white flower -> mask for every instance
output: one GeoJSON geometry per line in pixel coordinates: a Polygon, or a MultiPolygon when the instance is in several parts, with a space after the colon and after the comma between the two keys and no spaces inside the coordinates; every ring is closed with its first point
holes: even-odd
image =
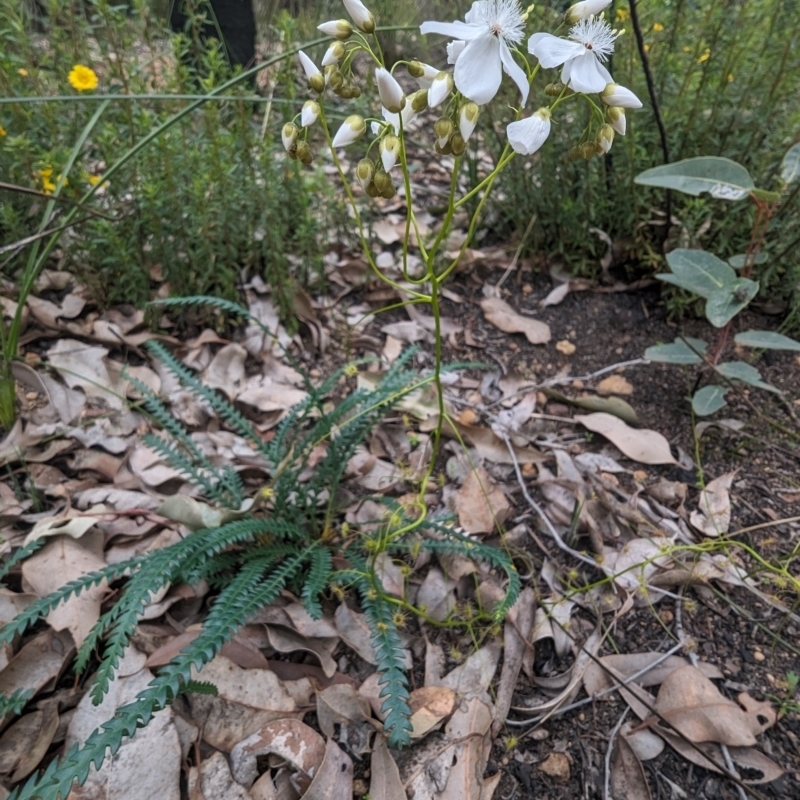
{"type": "Polygon", "coordinates": [[[606,120],[614,130],[617,133],[624,136],[626,132],[626,116],[624,108],[612,106],[607,109],[606,116],[606,120]]]}
{"type": "Polygon", "coordinates": [[[382,105],[392,113],[398,113],[405,107],[405,99],[403,91],[399,84],[389,71],[382,67],[378,67],[375,72],[375,76],[378,90],[382,105]]]}
{"type": "Polygon", "coordinates": [[[316,122],[321,112],[320,105],[316,101],[308,100],[303,105],[301,113],[301,125],[306,128],[308,128],[316,122]]]}
{"type": "Polygon", "coordinates": [[[428,90],[428,107],[434,108],[440,105],[448,96],[452,90],[453,84],[453,77],[448,73],[443,71],[438,73],[428,90]]]}
{"type": "Polygon", "coordinates": [[[342,41],[347,40],[352,34],[352,26],[347,20],[341,19],[339,20],[334,20],[323,23],[317,26],[318,30],[327,35],[342,41]]]}
{"type": "Polygon", "coordinates": [[[375,28],[375,21],[373,15],[364,5],[360,0],[343,0],[347,12],[358,28],[367,33],[372,33],[375,28]]]}
{"type": "Polygon", "coordinates": [[[307,78],[310,81],[318,75],[323,75],[310,57],[308,57],[302,50],[297,53],[307,78]]]}
{"type": "Polygon", "coordinates": [[[462,106],[459,112],[459,132],[465,143],[469,140],[477,124],[479,115],[479,107],[473,102],[468,102],[462,106]]]}
{"type": "Polygon", "coordinates": [[[642,107],[642,103],[634,93],[628,89],[620,85],[613,83],[609,83],[600,93],[600,98],[604,103],[608,105],[622,108],[637,109],[642,107]]]}
{"type": "Polygon", "coordinates": [[[321,66],[324,67],[338,64],[341,59],[345,54],[345,46],[340,41],[336,41],[329,46],[321,62],[321,66]]]}
{"type": "Polygon", "coordinates": [[[549,136],[551,125],[550,119],[551,113],[548,108],[541,108],[528,118],[510,123],[507,127],[508,140],[515,152],[524,155],[530,155],[536,152],[543,144],[549,136]]]}
{"type": "Polygon", "coordinates": [[[462,40],[454,40],[450,42],[446,46],[448,57],[448,64],[454,65],[466,46],[466,42],[462,40]]]}
{"type": "Polygon", "coordinates": [[[500,86],[504,70],[517,85],[522,95],[522,105],[526,102],[529,90],[526,73],[514,60],[509,47],[518,45],[523,38],[525,22],[522,9],[518,0],[477,0],[465,17],[465,22],[458,21],[450,23],[426,22],[419,27],[423,34],[436,33],[453,37],[459,42],[465,43],[459,53],[456,46],[448,47],[448,56],[455,61],[454,77],[456,86],[463,95],[480,105],[488,103],[495,96],[500,86]]]}
{"type": "Polygon", "coordinates": [[[336,133],[332,141],[332,148],[338,148],[347,146],[358,140],[366,132],[366,125],[364,119],[358,115],[352,115],[347,117],[336,133]]]}
{"type": "MultiPolygon", "coordinates": [[[[410,121],[416,117],[418,113],[413,110],[411,103],[407,103],[401,113],[393,113],[384,107],[382,109],[382,116],[386,123],[392,126],[395,132],[400,132],[401,116],[402,118],[402,127],[405,129],[410,121]]],[[[374,120],[371,124],[371,130],[374,135],[378,136],[386,125],[374,120]]]]}
{"type": "Polygon", "coordinates": [[[437,68],[423,62],[416,62],[417,69],[415,70],[414,75],[421,90],[422,89],[429,89],[431,86],[434,80],[441,71],[437,68]]]}
{"type": "Polygon", "coordinates": [[[571,6],[566,13],[566,19],[568,23],[573,24],[587,18],[598,14],[611,4],[611,0],[583,0],[571,6]]]}
{"type": "Polygon", "coordinates": [[[615,133],[613,127],[608,124],[603,124],[598,130],[595,139],[596,146],[603,154],[607,154],[610,150],[612,145],[615,133]]]}
{"type": "Polygon", "coordinates": [[[614,50],[614,41],[617,35],[605,21],[595,18],[581,21],[570,29],[569,39],[563,39],[547,33],[535,33],[529,40],[528,49],[539,61],[543,68],[552,68],[562,65],[561,81],[575,91],[583,93],[598,93],[603,91],[608,83],[614,82],[603,63],[614,50]]]}
{"type": "Polygon", "coordinates": [[[379,150],[384,171],[388,172],[393,168],[396,163],[400,153],[400,141],[398,137],[390,133],[380,141],[379,150]]]}
{"type": "Polygon", "coordinates": [[[281,135],[282,139],[282,144],[287,152],[291,150],[296,143],[298,138],[299,132],[296,126],[292,123],[288,123],[283,126],[281,135]]]}

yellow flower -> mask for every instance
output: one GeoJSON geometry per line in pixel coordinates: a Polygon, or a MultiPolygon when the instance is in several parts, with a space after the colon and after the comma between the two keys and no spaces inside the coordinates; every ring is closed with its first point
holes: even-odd
{"type": "Polygon", "coordinates": [[[90,68],[86,66],[78,64],[73,67],[68,76],[69,83],[75,90],[80,92],[94,90],[98,85],[98,79],[96,73],[90,68]]]}
{"type": "Polygon", "coordinates": [[[691,52],[691,47],[687,46],[684,46],[683,48],[683,52],[687,52],[685,53],[691,52]]]}
{"type": "Polygon", "coordinates": [[[731,73],[729,73],[727,77],[727,81],[729,82],[733,82],[734,78],[734,75],[731,73]]]}
{"type": "Polygon", "coordinates": [[[101,180],[101,176],[93,175],[88,175],[87,177],[87,181],[93,186],[97,185],[100,181],[101,180]]]}
{"type": "Polygon", "coordinates": [[[1,124],[0,127],[0,138],[4,137],[7,135],[7,131],[5,129],[1,124]]]}
{"type": "MultiPolygon", "coordinates": [[[[42,186],[42,191],[47,194],[52,194],[56,188],[56,183],[52,180],[53,174],[53,169],[49,167],[38,170],[39,176],[42,186]]],[[[68,185],[68,180],[65,179],[63,183],[64,186],[68,185]]],[[[56,180],[61,180],[61,175],[59,174],[56,178],[56,180]]]]}
{"type": "Polygon", "coordinates": [[[664,26],[660,23],[654,23],[651,29],[655,32],[660,32],[664,30],[664,26]]]}
{"type": "Polygon", "coordinates": [[[708,60],[711,55],[710,48],[706,48],[705,50],[698,59],[698,63],[702,64],[708,60]]]}
{"type": "Polygon", "coordinates": [[[645,44],[644,47],[644,52],[649,54],[650,46],[649,44],[645,44]]]}
{"type": "Polygon", "coordinates": [[[617,8],[616,11],[616,21],[621,22],[626,21],[629,17],[629,11],[624,8],[617,8]]]}
{"type": "Polygon", "coordinates": [[[19,68],[18,70],[18,74],[23,77],[27,77],[29,73],[27,69],[23,68],[19,68]]]}

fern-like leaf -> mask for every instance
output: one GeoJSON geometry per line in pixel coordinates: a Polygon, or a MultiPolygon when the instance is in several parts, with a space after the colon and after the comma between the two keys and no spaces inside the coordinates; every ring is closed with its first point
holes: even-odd
{"type": "Polygon", "coordinates": [[[0,585],[14,567],[38,550],[46,542],[46,538],[39,538],[32,541],[14,551],[0,567],[0,585]]]}
{"type": "Polygon", "coordinates": [[[332,566],[332,558],[329,550],[325,545],[320,545],[312,552],[310,569],[304,579],[304,583],[302,591],[302,597],[306,610],[313,619],[319,619],[322,615],[322,610],[319,600],[320,596],[329,583],[332,566]]]}
{"type": "Polygon", "coordinates": [[[9,716],[19,716],[33,694],[32,690],[16,690],[10,695],[0,695],[0,722],[9,716]]]}

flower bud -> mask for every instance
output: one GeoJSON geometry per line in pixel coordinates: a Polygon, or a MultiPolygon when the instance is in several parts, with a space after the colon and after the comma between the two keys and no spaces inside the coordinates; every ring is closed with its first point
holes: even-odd
{"type": "Polygon", "coordinates": [[[427,109],[428,105],[428,91],[424,89],[420,89],[409,97],[408,100],[411,104],[412,110],[417,114],[421,113],[427,109]]]}
{"type": "Polygon", "coordinates": [[[418,79],[424,76],[425,72],[423,64],[420,62],[415,60],[408,63],[407,66],[407,70],[411,76],[418,79]]]}
{"type": "Polygon", "coordinates": [[[310,147],[307,141],[303,140],[297,143],[296,152],[296,158],[302,162],[306,167],[312,164],[313,159],[310,147]]]}
{"type": "Polygon", "coordinates": [[[282,139],[282,144],[287,152],[293,150],[299,134],[299,131],[296,125],[292,123],[288,123],[283,126],[281,135],[282,139]]]}
{"type": "Polygon", "coordinates": [[[347,117],[334,136],[332,143],[332,147],[337,148],[348,146],[358,140],[366,132],[366,125],[364,119],[358,115],[352,115],[347,117]]]}
{"type": "Polygon", "coordinates": [[[392,186],[392,180],[388,173],[382,170],[378,170],[374,176],[373,181],[379,193],[383,194],[388,188],[392,186]]]}
{"type": "Polygon", "coordinates": [[[309,87],[320,94],[324,90],[325,84],[324,76],[314,63],[303,51],[299,51],[298,56],[305,72],[308,82],[309,87]]]}
{"type": "Polygon", "coordinates": [[[384,170],[388,173],[396,163],[400,153],[400,140],[396,135],[390,134],[382,138],[379,145],[379,150],[384,170]]]}
{"type": "Polygon", "coordinates": [[[375,20],[372,14],[363,4],[360,0],[343,0],[347,12],[359,29],[366,33],[373,33],[375,29],[375,20]]]}
{"type": "Polygon", "coordinates": [[[566,13],[566,21],[570,24],[574,24],[591,16],[598,14],[611,4],[611,0],[583,0],[571,6],[566,13]]]}
{"type": "Polygon", "coordinates": [[[574,162],[582,158],[581,152],[581,148],[577,146],[574,146],[569,149],[568,154],[568,160],[574,162]]]}
{"type": "Polygon", "coordinates": [[[588,161],[596,154],[596,147],[595,143],[591,142],[587,142],[579,146],[580,157],[588,161]]]}
{"type": "Polygon", "coordinates": [[[353,33],[352,25],[346,20],[340,19],[326,22],[318,26],[318,30],[327,35],[335,38],[341,41],[347,40],[353,33]]]}
{"type": "Polygon", "coordinates": [[[430,88],[434,80],[439,73],[439,69],[423,62],[415,61],[409,64],[408,69],[409,73],[416,79],[420,88],[426,90],[430,88]]]}
{"type": "Polygon", "coordinates": [[[380,99],[383,106],[392,113],[398,113],[405,107],[405,99],[403,91],[398,82],[389,71],[384,68],[380,67],[375,71],[375,76],[380,99]]]}
{"type": "Polygon", "coordinates": [[[609,124],[604,124],[597,131],[595,138],[596,151],[598,151],[598,155],[608,153],[611,148],[613,142],[615,131],[609,124]]]}
{"type": "Polygon", "coordinates": [[[338,94],[344,84],[344,77],[337,66],[334,65],[326,67],[326,81],[333,91],[338,94]]]}
{"type": "Polygon", "coordinates": [[[319,103],[312,100],[308,100],[303,104],[301,115],[301,125],[307,128],[314,124],[320,116],[321,110],[319,103]]]}
{"type": "Polygon", "coordinates": [[[626,118],[625,109],[620,107],[610,106],[606,111],[605,118],[607,123],[611,125],[615,132],[621,135],[625,135],[626,131],[626,118]]]}
{"type": "Polygon", "coordinates": [[[563,83],[558,82],[554,83],[546,84],[545,90],[545,94],[549,96],[557,97],[561,94],[565,87],[563,83]]]}
{"type": "Polygon", "coordinates": [[[329,46],[321,62],[322,67],[338,64],[340,60],[344,57],[346,51],[344,46],[341,41],[336,41],[329,46]]]}
{"type": "Polygon", "coordinates": [[[434,148],[436,153],[443,155],[452,155],[452,148],[449,140],[444,146],[441,146],[437,143],[435,143],[434,148]]]}
{"type": "Polygon", "coordinates": [[[434,124],[434,131],[436,139],[436,144],[439,148],[443,148],[449,141],[454,131],[453,121],[446,117],[442,117],[434,124]]]}
{"type": "Polygon", "coordinates": [[[600,98],[606,105],[632,109],[637,109],[642,107],[642,103],[634,93],[628,89],[615,83],[608,83],[600,94],[600,98]]]}
{"type": "Polygon", "coordinates": [[[382,191],[380,196],[385,199],[391,199],[395,196],[397,192],[396,188],[393,183],[389,183],[391,184],[382,191]]]}
{"type": "Polygon", "coordinates": [[[441,104],[445,100],[452,90],[453,86],[453,76],[449,73],[441,71],[435,77],[428,91],[428,103],[429,107],[434,108],[441,104]]]}
{"type": "Polygon", "coordinates": [[[380,196],[380,192],[374,182],[371,182],[367,187],[365,191],[369,197],[374,198],[380,196]]]}
{"type": "Polygon", "coordinates": [[[358,99],[361,95],[361,90],[358,86],[354,85],[350,85],[348,88],[348,99],[358,99]]]}
{"type": "Polygon", "coordinates": [[[466,142],[460,132],[456,131],[453,134],[449,142],[452,153],[457,156],[462,155],[466,149],[466,142]]]}
{"type": "Polygon", "coordinates": [[[374,163],[368,158],[364,158],[357,164],[355,172],[357,181],[362,188],[367,191],[370,184],[372,183],[374,174],[374,163]]]}
{"type": "Polygon", "coordinates": [[[480,112],[479,107],[476,103],[470,101],[461,106],[459,113],[459,132],[465,143],[469,140],[477,124],[480,112]]]}

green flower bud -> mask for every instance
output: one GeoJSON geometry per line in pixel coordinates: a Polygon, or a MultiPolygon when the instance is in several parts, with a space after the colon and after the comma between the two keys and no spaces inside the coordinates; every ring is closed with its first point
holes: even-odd
{"type": "Polygon", "coordinates": [[[283,126],[281,137],[282,137],[282,143],[286,151],[288,152],[292,151],[297,140],[299,133],[297,126],[292,123],[288,123],[283,126]]]}
{"type": "Polygon", "coordinates": [[[460,133],[457,130],[452,136],[449,143],[453,154],[459,156],[465,152],[466,148],[466,143],[460,133]]]}
{"type": "Polygon", "coordinates": [[[308,85],[311,89],[319,94],[324,93],[325,85],[325,80],[324,76],[321,72],[311,76],[308,80],[308,85]]]}
{"type": "Polygon", "coordinates": [[[364,190],[367,191],[369,186],[372,182],[374,174],[374,164],[370,159],[364,158],[357,164],[355,172],[357,181],[364,190]]]}
{"type": "Polygon", "coordinates": [[[378,190],[379,193],[383,194],[387,189],[393,185],[391,178],[388,173],[382,170],[378,170],[374,175],[373,182],[378,190]]]}
{"type": "Polygon", "coordinates": [[[477,124],[480,112],[479,106],[470,100],[462,106],[459,112],[459,132],[465,143],[470,138],[477,124]]]}
{"type": "Polygon", "coordinates": [[[345,147],[353,143],[363,136],[366,130],[366,124],[363,118],[358,115],[351,115],[345,119],[332,140],[332,147],[336,148],[345,147]]]}
{"type": "Polygon", "coordinates": [[[434,125],[434,131],[438,148],[443,148],[448,142],[454,131],[454,125],[451,119],[442,116],[434,125]]]}
{"type": "Polygon", "coordinates": [[[396,194],[396,187],[391,183],[385,190],[381,192],[381,197],[387,200],[393,198],[396,194]]]}
{"type": "Polygon", "coordinates": [[[452,155],[452,148],[449,140],[444,146],[440,146],[437,142],[434,146],[435,151],[439,154],[446,155],[452,155]]]}
{"type": "Polygon", "coordinates": [[[336,65],[332,65],[326,68],[327,80],[328,84],[335,93],[338,93],[344,85],[344,77],[336,65]]]}
{"type": "Polygon", "coordinates": [[[412,110],[417,114],[421,113],[427,109],[428,105],[428,90],[424,89],[421,89],[411,95],[407,100],[411,105],[412,110]]]}
{"type": "Polygon", "coordinates": [[[372,182],[367,186],[366,191],[367,195],[372,198],[378,197],[381,194],[374,182],[372,182]]]}
{"type": "Polygon", "coordinates": [[[424,68],[421,62],[415,60],[408,63],[407,70],[410,75],[415,78],[420,78],[424,76],[425,72],[424,68]]]}
{"type": "Polygon", "coordinates": [[[577,146],[569,148],[568,155],[568,159],[573,162],[578,160],[582,157],[581,152],[581,148],[577,146]]]}
{"type": "Polygon", "coordinates": [[[595,137],[595,143],[598,154],[607,154],[611,148],[614,138],[615,132],[611,125],[607,123],[601,126],[598,130],[595,137]]]}
{"type": "Polygon", "coordinates": [[[621,135],[625,135],[626,131],[626,116],[625,109],[620,107],[611,106],[606,109],[605,118],[607,123],[611,125],[615,132],[621,135]]]}
{"type": "Polygon", "coordinates": [[[396,135],[390,134],[383,137],[379,145],[379,149],[384,170],[388,173],[396,163],[400,153],[400,140],[396,135]]]}
{"type": "Polygon", "coordinates": [[[574,94],[574,91],[570,88],[565,88],[565,84],[559,82],[548,84],[545,88],[545,93],[549,96],[557,97],[562,95],[567,96],[574,94]]]}
{"type": "Polygon", "coordinates": [[[580,152],[580,156],[587,161],[591,159],[596,153],[595,148],[595,144],[592,142],[588,142],[583,144],[578,148],[580,152]]]}
{"type": "Polygon", "coordinates": [[[307,141],[304,140],[297,143],[296,152],[296,158],[302,162],[305,166],[309,166],[313,161],[311,149],[307,141]]]}

